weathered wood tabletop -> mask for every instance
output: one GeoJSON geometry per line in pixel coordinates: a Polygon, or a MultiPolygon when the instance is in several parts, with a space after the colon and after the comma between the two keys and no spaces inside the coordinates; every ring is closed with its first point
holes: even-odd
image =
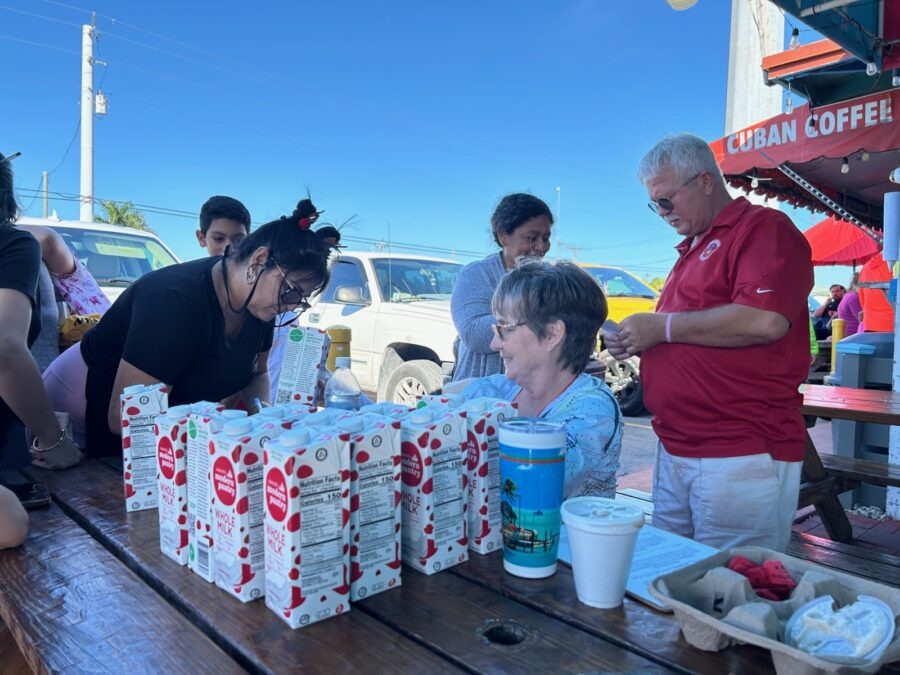
{"type": "MultiPolygon", "coordinates": [[[[556,576],[543,580],[518,579],[503,572],[501,553],[484,556],[473,554],[469,562],[429,577],[406,568],[400,588],[367,598],[347,614],[293,631],[259,601],[244,605],[160,553],[156,511],[125,513],[120,472],[95,460],[66,472],[32,472],[49,484],[55,502],[51,508],[33,512],[32,532],[23,548],[0,552],[0,611],[33,668],[39,672],[212,672],[472,672],[585,672],[589,671],[766,672],[773,670],[769,652],[749,645],[712,653],[699,651],[685,643],[675,618],[628,598],[615,610],[595,610],[577,602],[571,570],[562,564],[556,576]]],[[[834,566],[858,564],[873,578],[897,584],[897,567],[887,560],[856,558],[839,549],[796,543],[797,553],[834,566]]]]}

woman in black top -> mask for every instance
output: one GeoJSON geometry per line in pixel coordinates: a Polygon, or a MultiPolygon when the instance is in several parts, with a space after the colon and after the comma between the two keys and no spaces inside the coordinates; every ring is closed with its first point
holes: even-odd
{"type": "MultiPolygon", "coordinates": [[[[0,438],[5,436],[9,426],[17,418],[30,428],[35,438],[31,449],[35,464],[50,468],[64,468],[78,462],[82,455],[61,427],[48,401],[37,366],[29,350],[40,330],[40,316],[35,312],[37,283],[41,258],[40,246],[31,234],[16,229],[13,224],[19,214],[14,195],[13,178],[9,160],[0,153],[0,438]]],[[[28,453],[20,452],[27,459],[24,463],[17,457],[0,456],[0,466],[13,467],[27,462],[28,453]]]]}
{"type": "Polygon", "coordinates": [[[267,360],[276,314],[306,306],[307,297],[322,290],[328,279],[328,246],[309,227],[319,215],[309,199],[301,201],[292,215],[264,225],[244,239],[236,252],[227,252],[225,256],[195,260],[148,273],[133,283],[85,336],[74,356],[61,355],[47,370],[59,370],[60,376],[45,381],[73,382],[73,359],[83,360],[86,370],[83,409],[71,405],[73,420],[82,414],[86,427],[87,452],[92,456],[121,452],[119,400],[122,390],[131,385],[163,382],[170,385],[170,406],[203,400],[251,404],[256,399],[266,399],[269,391],[267,360]]]}

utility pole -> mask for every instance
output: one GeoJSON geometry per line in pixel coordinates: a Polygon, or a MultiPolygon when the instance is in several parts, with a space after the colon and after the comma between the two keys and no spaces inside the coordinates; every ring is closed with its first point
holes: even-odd
{"type": "Polygon", "coordinates": [[[44,170],[42,174],[43,194],[43,217],[46,218],[48,217],[48,172],[44,170]]]}
{"type": "Polygon", "coordinates": [[[80,221],[94,222],[93,165],[93,125],[94,103],[93,80],[93,43],[95,27],[95,16],[91,25],[82,25],[82,69],[81,92],[81,160],[80,183],[80,221]]]}

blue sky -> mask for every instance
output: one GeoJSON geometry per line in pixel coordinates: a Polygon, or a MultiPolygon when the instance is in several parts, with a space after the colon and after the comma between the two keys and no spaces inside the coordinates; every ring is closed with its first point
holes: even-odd
{"type": "MultiPolygon", "coordinates": [[[[15,166],[18,196],[28,215],[41,216],[41,199],[32,200],[43,170],[52,170],[50,190],[70,196],[79,190],[80,27],[96,10],[99,35],[94,85],[109,98],[109,114],[95,121],[95,196],[195,214],[210,194],[229,194],[244,201],[257,224],[290,212],[307,189],[331,223],[357,216],[344,233],[351,247],[369,250],[373,240],[389,240],[467,262],[494,250],[488,220],[500,196],[528,190],[560,210],[557,256],[625,266],[641,276],[664,276],[674,260],[677,236],[646,207],[646,193],[634,175],[639,158],[665,133],[688,130],[712,141],[723,134],[730,1],[702,0],[690,11],[673,12],[664,0],[637,0],[613,3],[601,0],[456,2],[207,2],[122,3],[109,0],[0,0],[0,63],[5,65],[2,152],[23,151],[15,166]]],[[[193,236],[197,219],[147,211],[148,222],[184,260],[201,254],[193,236]]],[[[78,202],[55,198],[50,205],[64,218],[78,219],[78,202]]],[[[850,276],[847,268],[827,268],[816,276],[824,284],[850,276]]],[[[794,219],[803,230],[818,220],[801,210],[794,219]]]]}

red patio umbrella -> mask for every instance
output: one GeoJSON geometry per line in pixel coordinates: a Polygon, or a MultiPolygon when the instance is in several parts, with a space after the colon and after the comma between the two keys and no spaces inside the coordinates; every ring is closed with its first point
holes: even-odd
{"type": "Polygon", "coordinates": [[[864,264],[880,250],[878,243],[859,228],[845,221],[829,217],[803,232],[812,249],[812,260],[814,265],[851,265],[864,264]]]}

